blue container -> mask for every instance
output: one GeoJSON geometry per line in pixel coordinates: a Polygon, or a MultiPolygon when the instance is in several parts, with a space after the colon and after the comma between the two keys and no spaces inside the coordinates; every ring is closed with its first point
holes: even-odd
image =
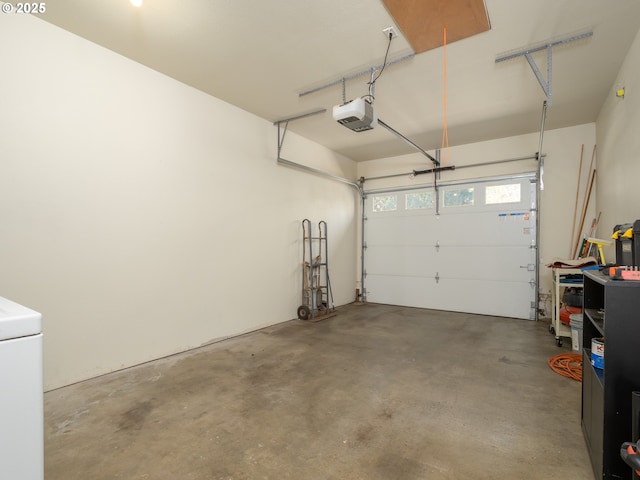
{"type": "Polygon", "coordinates": [[[600,369],[604,369],[604,340],[603,336],[598,338],[593,338],[591,348],[591,364],[596,368],[600,369]]]}

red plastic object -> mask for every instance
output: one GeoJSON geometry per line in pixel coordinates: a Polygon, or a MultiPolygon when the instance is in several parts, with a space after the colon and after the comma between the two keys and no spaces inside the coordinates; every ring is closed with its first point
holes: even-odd
{"type": "Polygon", "coordinates": [[[580,307],[563,306],[560,310],[560,322],[569,326],[570,322],[570,316],[574,314],[578,314],[582,313],[582,308],[580,307]]]}

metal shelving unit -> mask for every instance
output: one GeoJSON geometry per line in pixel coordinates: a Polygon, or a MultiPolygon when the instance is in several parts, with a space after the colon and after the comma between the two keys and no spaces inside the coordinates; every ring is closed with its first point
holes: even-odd
{"type": "Polygon", "coordinates": [[[566,288],[583,288],[583,281],[575,281],[575,276],[583,277],[583,270],[579,269],[561,268],[554,268],[552,275],[553,279],[552,300],[552,317],[549,329],[550,333],[555,334],[556,342],[558,346],[562,346],[564,337],[571,338],[571,330],[570,326],[565,324],[560,321],[560,313],[562,302],[562,295],[566,288]]]}
{"type": "Polygon", "coordinates": [[[640,363],[637,356],[640,351],[640,337],[638,333],[638,320],[640,313],[640,281],[624,280],[614,280],[600,272],[585,272],[584,283],[584,330],[582,350],[583,358],[582,406],[581,424],[590,456],[595,478],[605,480],[638,478],[620,458],[620,448],[623,442],[636,442],[639,438],[632,438],[637,427],[632,421],[639,419],[633,409],[633,393],[640,391],[640,363]],[[595,368],[591,362],[591,347],[593,337],[605,337],[604,369],[595,368]]]}

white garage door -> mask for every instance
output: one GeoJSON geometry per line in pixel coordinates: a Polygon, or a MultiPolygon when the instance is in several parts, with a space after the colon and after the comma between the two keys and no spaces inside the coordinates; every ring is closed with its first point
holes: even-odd
{"type": "Polygon", "coordinates": [[[365,286],[369,302],[529,319],[535,318],[535,212],[535,179],[526,177],[441,186],[437,191],[431,187],[413,190],[368,192],[365,201],[365,286]]]}

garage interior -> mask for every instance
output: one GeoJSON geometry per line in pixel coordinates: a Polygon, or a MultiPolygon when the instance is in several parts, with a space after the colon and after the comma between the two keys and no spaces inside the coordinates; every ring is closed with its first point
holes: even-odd
{"type": "MultiPolygon", "coordinates": [[[[640,2],[617,0],[616,7],[594,0],[511,2],[504,0],[467,1],[354,0],[249,2],[144,0],[138,7],[126,0],[57,0],[19,14],[20,4],[1,2],[0,31],[3,86],[1,91],[0,194],[0,295],[42,313],[44,348],[44,470],[46,479],[177,478],[210,479],[277,478],[579,478],[632,476],[624,464],[593,464],[592,445],[585,439],[582,383],[555,374],[546,363],[550,357],[573,350],[549,332],[555,308],[552,261],[576,258],[580,242],[590,236],[608,240],[619,225],[640,219],[638,177],[640,107],[640,2]],[[330,285],[310,307],[331,303],[335,316],[297,320],[305,286],[303,219],[327,224],[327,255],[321,261],[330,273],[330,285]],[[335,121],[342,108],[362,100],[373,113],[361,132],[335,121]]],[[[603,248],[607,263],[616,259],[615,242],[603,248]]]]}

